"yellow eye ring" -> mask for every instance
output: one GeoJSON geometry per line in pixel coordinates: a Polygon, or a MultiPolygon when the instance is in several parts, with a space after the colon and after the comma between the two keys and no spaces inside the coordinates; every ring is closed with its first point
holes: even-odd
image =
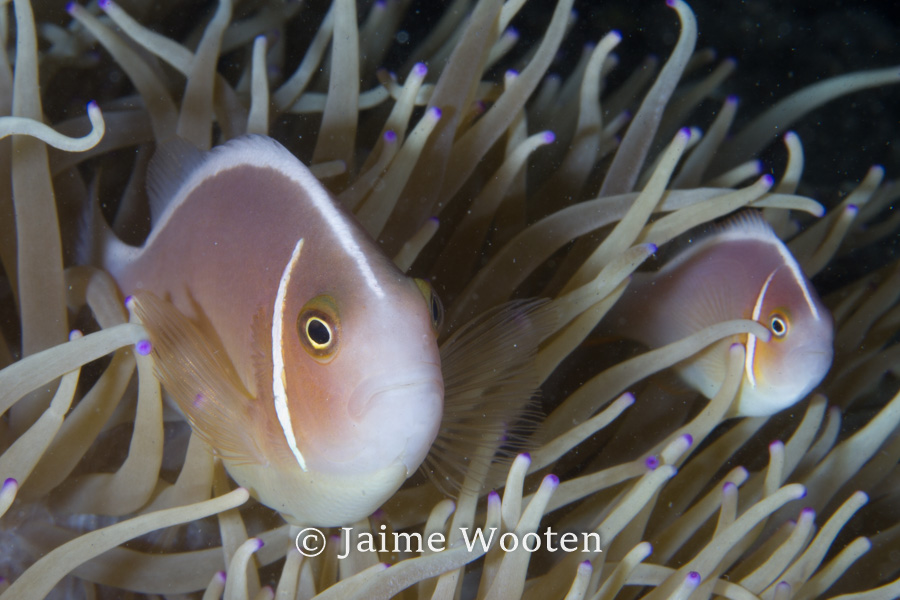
{"type": "Polygon", "coordinates": [[[300,311],[297,322],[298,336],[303,347],[310,356],[319,362],[326,363],[333,359],[339,349],[340,331],[340,322],[336,305],[332,297],[327,295],[322,295],[312,299],[305,304],[300,311]]]}
{"type": "Polygon", "coordinates": [[[414,280],[420,291],[424,296],[431,319],[432,328],[435,334],[439,333],[443,324],[444,314],[443,306],[438,296],[429,282],[423,279],[415,278],[414,280]]]}
{"type": "Polygon", "coordinates": [[[779,313],[773,313],[770,317],[769,328],[772,332],[773,336],[777,338],[782,338],[787,335],[789,328],[787,317],[779,313]]]}
{"type": "Polygon", "coordinates": [[[332,339],[332,334],[331,329],[325,321],[317,316],[311,316],[306,319],[305,330],[308,340],[313,347],[318,350],[326,350],[332,339]]]}

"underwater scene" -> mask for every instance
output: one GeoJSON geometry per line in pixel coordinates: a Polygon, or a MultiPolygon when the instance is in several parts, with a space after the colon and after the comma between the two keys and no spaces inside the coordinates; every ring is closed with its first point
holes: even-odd
{"type": "Polygon", "coordinates": [[[11,0],[0,9],[0,567],[0,600],[219,599],[801,599],[889,600],[900,597],[900,187],[900,19],[885,3],[544,0],[99,0],[64,2],[11,0]]]}

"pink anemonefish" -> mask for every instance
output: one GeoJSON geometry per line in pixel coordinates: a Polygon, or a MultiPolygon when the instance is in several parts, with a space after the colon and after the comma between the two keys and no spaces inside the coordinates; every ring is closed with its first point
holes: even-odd
{"type": "Polygon", "coordinates": [[[181,146],[177,152],[160,152],[151,165],[147,183],[156,223],[142,248],[108,242],[102,261],[124,293],[134,295],[141,318],[150,333],[159,377],[197,432],[219,453],[233,478],[263,502],[295,522],[337,526],[371,514],[421,464],[438,432],[443,408],[443,382],[436,338],[442,309],[428,282],[404,276],[299,160],[271,138],[250,136],[234,140],[205,153],[181,146]]]}
{"type": "MultiPolygon", "coordinates": [[[[656,272],[635,274],[627,290],[606,319],[606,326],[621,335],[655,348],[674,342],[718,322],[742,318],[757,321],[770,329],[771,339],[767,342],[749,334],[741,337],[746,349],[744,376],[730,414],[745,416],[771,415],[799,401],[821,382],[829,370],[833,354],[833,320],[788,249],[758,212],[745,210],[699,238],[656,272]]],[[[724,378],[727,349],[736,339],[727,338],[675,366],[679,374],[692,387],[711,399],[717,392],[724,378]]]]}
{"type": "Polygon", "coordinates": [[[463,325],[438,348],[443,308],[428,282],[405,276],[301,162],[272,138],[246,135],[202,153],[182,140],[162,146],[147,171],[153,229],[141,248],[117,240],[93,206],[81,250],[111,273],[149,332],[157,376],[196,432],[223,461],[230,475],[262,502],[298,525],[336,526],[350,524],[374,512],[425,460],[431,477],[446,490],[462,485],[479,445],[489,447],[488,460],[496,448],[491,440],[507,440],[539,384],[531,367],[539,342],[553,330],[557,310],[547,301],[509,302],[463,325]]]}

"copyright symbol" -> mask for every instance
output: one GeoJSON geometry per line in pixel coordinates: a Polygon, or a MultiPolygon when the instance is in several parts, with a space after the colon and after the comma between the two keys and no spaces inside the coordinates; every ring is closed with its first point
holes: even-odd
{"type": "Polygon", "coordinates": [[[300,554],[306,557],[316,557],[324,551],[326,543],[326,538],[323,532],[315,528],[309,527],[300,531],[297,535],[295,541],[295,545],[300,554]]]}

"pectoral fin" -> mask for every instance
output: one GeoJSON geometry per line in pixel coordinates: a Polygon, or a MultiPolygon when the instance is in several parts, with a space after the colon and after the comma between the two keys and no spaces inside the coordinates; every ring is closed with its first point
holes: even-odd
{"type": "Polygon", "coordinates": [[[171,304],[149,292],[141,291],[133,296],[134,310],[149,334],[157,378],[173,398],[195,431],[221,456],[233,462],[267,464],[267,460],[255,440],[253,430],[255,401],[246,390],[223,348],[203,334],[198,327],[171,304]]]}
{"type": "Polygon", "coordinates": [[[511,301],[490,310],[463,326],[440,347],[445,389],[444,416],[438,436],[426,461],[432,480],[446,492],[477,481],[480,486],[493,459],[506,460],[530,448],[528,436],[539,416],[533,401],[542,382],[534,364],[539,344],[557,328],[558,312],[554,304],[546,300],[511,301]]]}

